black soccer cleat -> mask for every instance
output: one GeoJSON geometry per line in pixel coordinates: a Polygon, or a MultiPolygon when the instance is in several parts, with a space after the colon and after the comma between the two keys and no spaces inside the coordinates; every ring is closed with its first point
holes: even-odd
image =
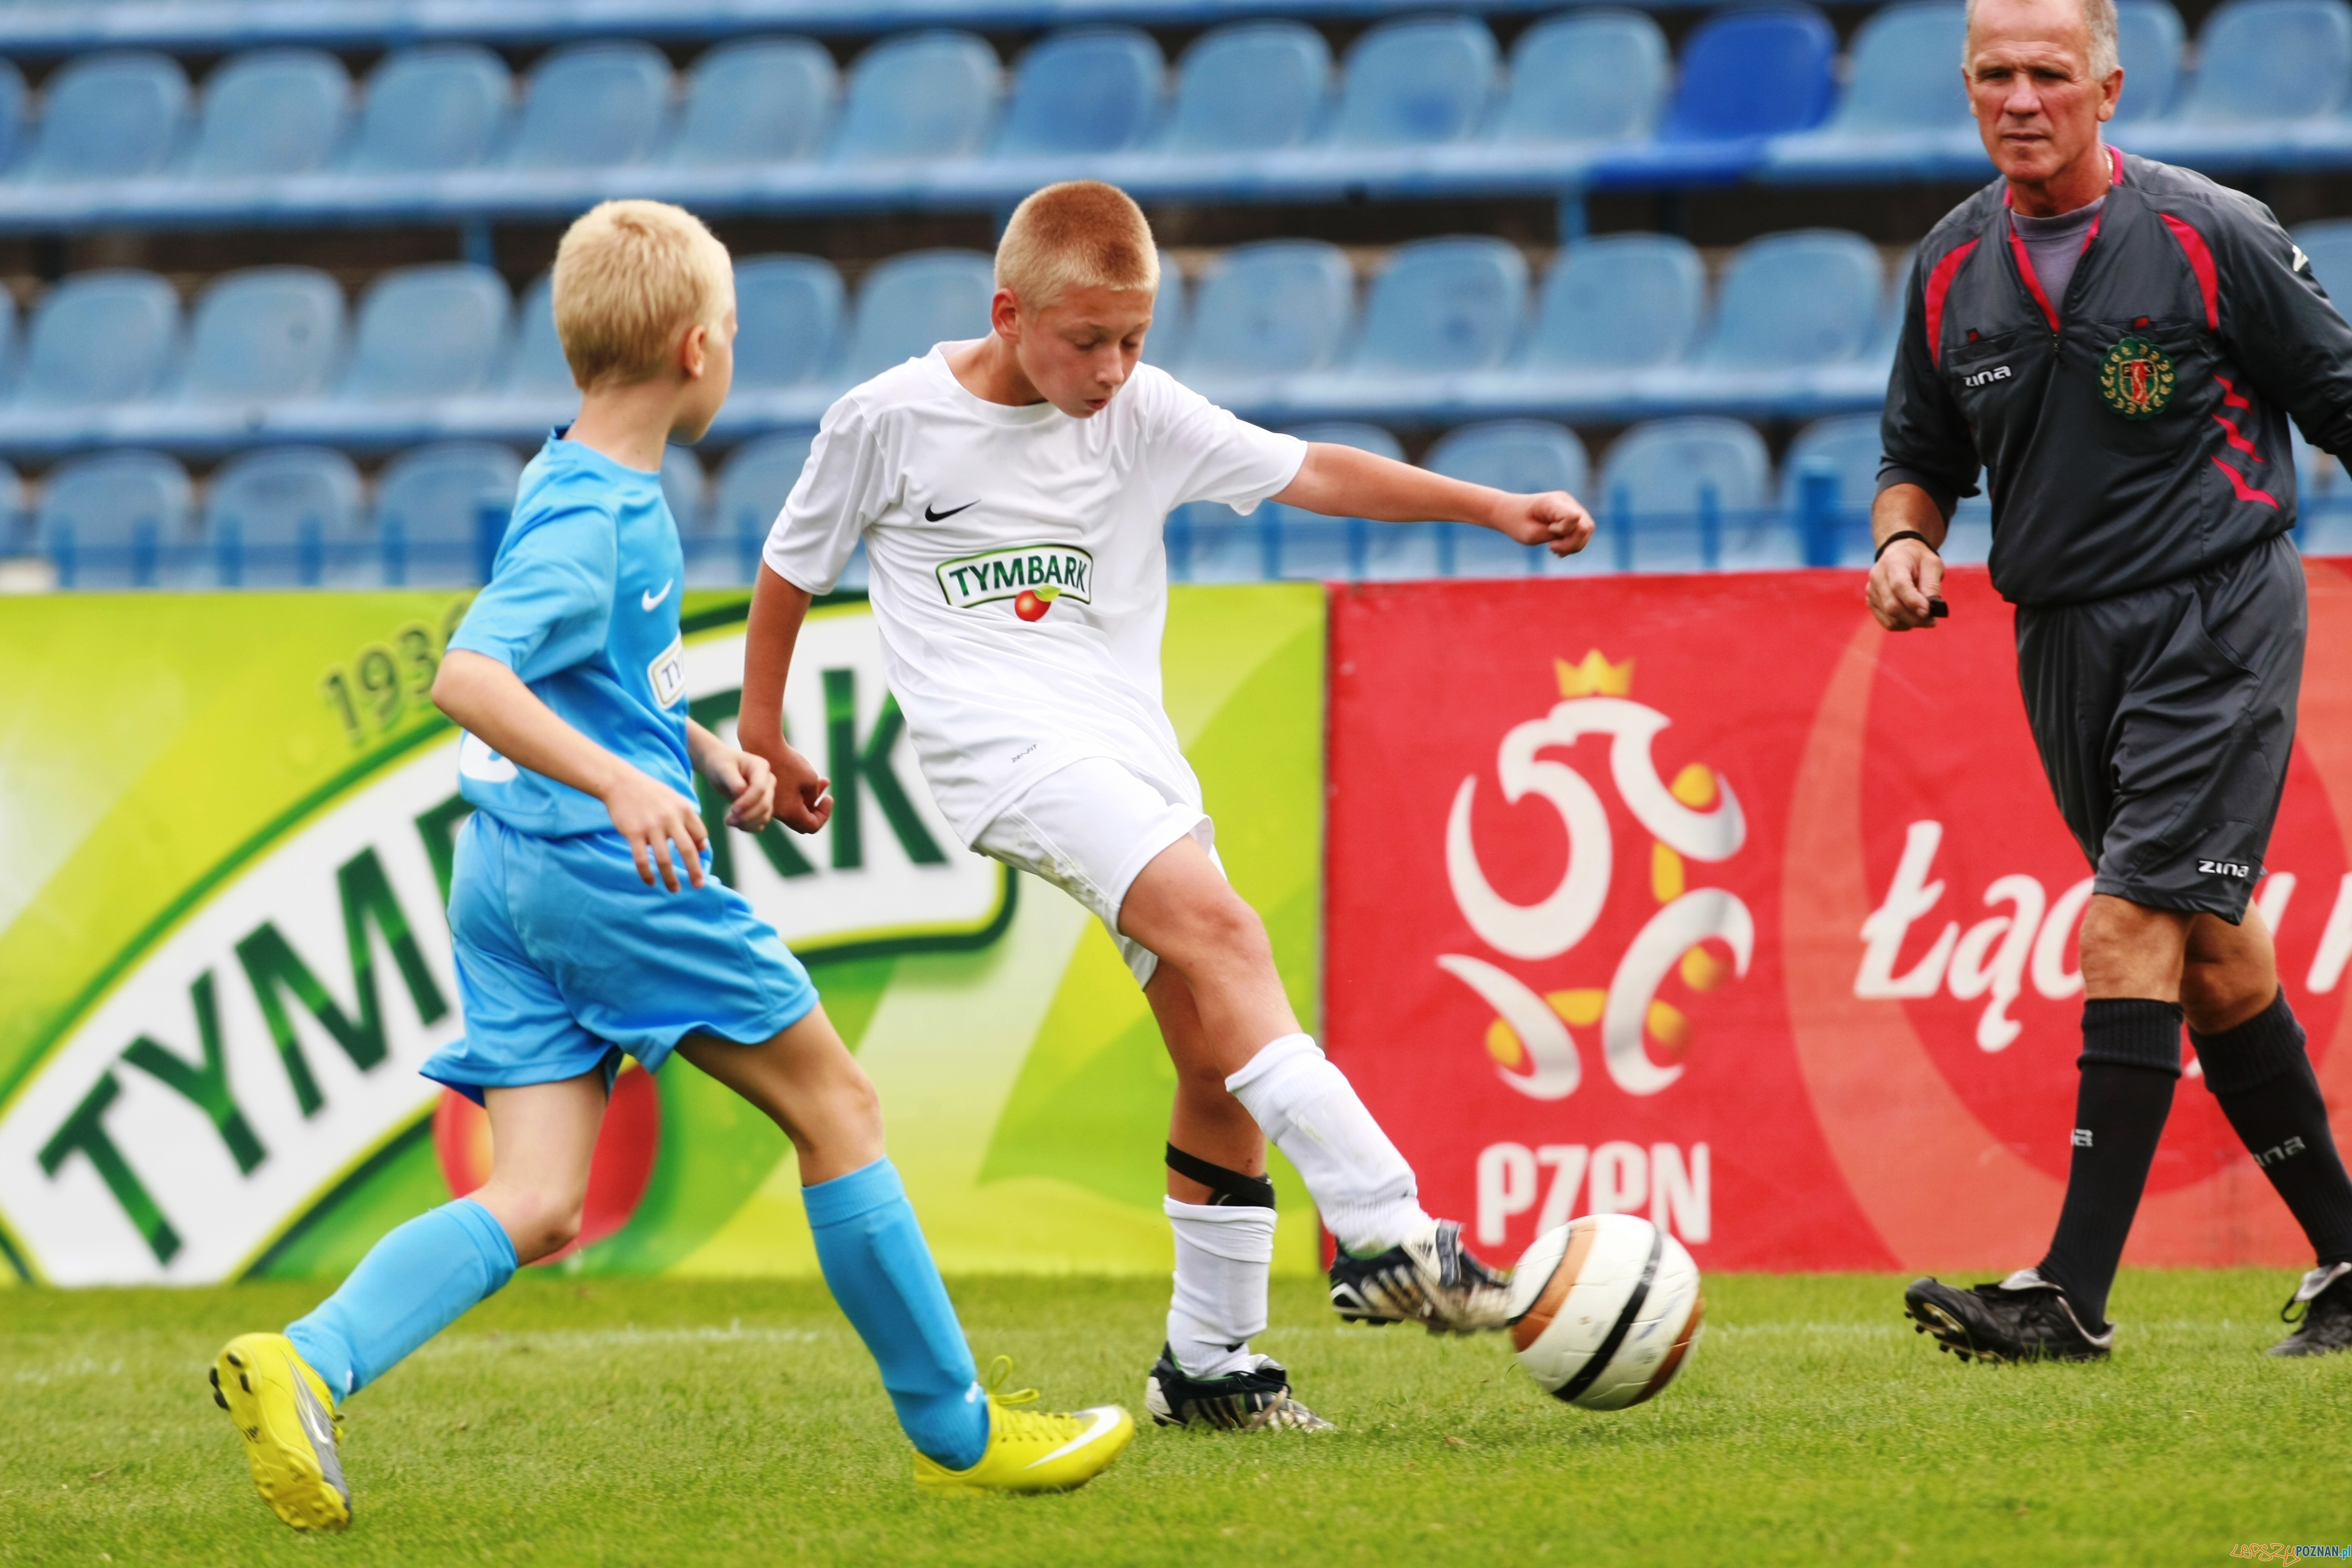
{"type": "Polygon", "coordinates": [[[2309,1271],[2281,1313],[2282,1321],[2295,1325],[2294,1331],[2265,1352],[2272,1356],[2308,1356],[2327,1354],[2352,1349],[2352,1263],[2340,1263],[2309,1271]]]}
{"type": "Polygon", "coordinates": [[[1905,1293],[1906,1312],[1915,1321],[1916,1331],[1933,1334],[1941,1351],[1957,1352],[1963,1359],[1999,1363],[2049,1361],[2088,1362],[2109,1358],[2115,1330],[2111,1322],[2095,1333],[2086,1329],[2061,1288],[2027,1268],[1997,1283],[1979,1285],[1965,1290],[1927,1277],[1913,1283],[1905,1293]]]}
{"type": "Polygon", "coordinates": [[[1193,1378],[1173,1360],[1172,1351],[1167,1345],[1147,1377],[1145,1405],[1153,1421],[1159,1426],[1226,1430],[1330,1432],[1338,1428],[1291,1397],[1286,1367],[1268,1357],[1257,1356],[1250,1368],[1215,1378],[1193,1378]]]}
{"type": "Polygon", "coordinates": [[[1433,1222],[1426,1229],[1382,1253],[1360,1259],[1340,1251],[1328,1270],[1333,1308],[1343,1320],[1373,1323],[1418,1322],[1433,1333],[1465,1333],[1507,1327],[1508,1276],[1490,1269],[1462,1245],[1458,1222],[1433,1222]]]}

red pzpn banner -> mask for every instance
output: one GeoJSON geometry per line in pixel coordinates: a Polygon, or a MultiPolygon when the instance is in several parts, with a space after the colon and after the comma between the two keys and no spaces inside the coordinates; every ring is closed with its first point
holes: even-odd
{"type": "MultiPolygon", "coordinates": [[[[1506,1262],[1541,1230],[1583,1212],[1639,1211],[1681,1237],[1706,1266],[1774,1269],[2017,1268],[2038,1258],[2056,1216],[2068,1162],[2082,994],[2074,949],[2090,870],[2050,801],[2018,697],[2011,612],[1978,570],[1947,579],[1953,616],[1932,631],[1889,636],[1868,619],[1853,574],[1822,574],[1343,587],[1332,597],[1326,1030],[1330,1051],[1421,1173],[1427,1207],[1470,1221],[1477,1247],[1506,1262]]],[[[2342,1005],[2352,948],[2352,574],[2315,561],[2300,733],[2258,901],[2277,934],[2281,971],[2344,1139],[2352,1131],[2352,1017],[2342,1005]]],[[[2134,1264],[2308,1264],[2304,1239],[2196,1077],[2191,1058],[2126,1258],[2134,1264]]]]}

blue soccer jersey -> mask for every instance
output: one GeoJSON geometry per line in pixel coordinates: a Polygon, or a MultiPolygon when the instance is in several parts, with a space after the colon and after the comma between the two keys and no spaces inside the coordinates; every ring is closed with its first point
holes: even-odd
{"type": "MultiPolygon", "coordinates": [[[[523,472],[514,515],[495,559],[490,579],[448,646],[494,658],[512,670],[562,720],[608,752],[692,798],[679,605],[683,574],[682,549],[656,474],[629,467],[556,432],[523,472]]],[[[598,800],[518,766],[468,734],[459,758],[460,791],[467,801],[517,831],[548,837],[610,830],[610,818],[598,800]]]]}

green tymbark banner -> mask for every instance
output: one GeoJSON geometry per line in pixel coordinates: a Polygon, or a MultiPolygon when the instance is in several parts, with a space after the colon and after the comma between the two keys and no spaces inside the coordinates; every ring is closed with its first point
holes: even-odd
{"type": "MultiPolygon", "coordinates": [[[[54,596],[0,606],[0,1279],[83,1285],[339,1275],[390,1226],[470,1185],[484,1164],[479,1115],[415,1075],[417,1064],[462,1030],[444,910],[458,801],[456,731],[425,697],[463,596],[405,594],[54,596]]],[[[811,967],[831,1016],[881,1089],[892,1150],[942,1266],[950,1271],[1153,1273],[1171,1267],[1160,1154],[1174,1079],[1146,1005],[1105,931],[1068,897],[965,851],[931,803],[884,681],[879,636],[862,599],[813,610],[785,700],[788,731],[835,780],[835,822],[820,836],[734,833],[707,796],[718,873],[749,897],[811,967]]],[[[1325,599],[1312,584],[1175,589],[1164,646],[1167,708],[1206,791],[1228,873],[1265,918],[1300,1016],[1313,1017],[1318,958],[1325,599]]],[[[653,1078],[625,1073],[591,1187],[591,1243],[559,1266],[593,1273],[814,1274],[791,1149],[768,1121],[680,1060],[653,1078]]],[[[739,702],[745,597],[704,592],[686,599],[688,686],[695,716],[724,732],[739,702]]],[[[1276,1160],[1284,1216],[1277,1268],[1312,1271],[1317,1231],[1300,1184],[1276,1160]]]]}

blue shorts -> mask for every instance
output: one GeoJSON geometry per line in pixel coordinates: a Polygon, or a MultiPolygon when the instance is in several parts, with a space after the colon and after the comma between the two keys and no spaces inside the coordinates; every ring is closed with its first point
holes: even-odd
{"type": "Polygon", "coordinates": [[[675,893],[642,883],[625,841],[611,832],[545,839],[516,831],[484,811],[467,820],[457,841],[449,913],[466,1036],[431,1057],[421,1074],[480,1101],[483,1089],[562,1081],[601,1068],[613,1073],[624,1050],[650,1070],[659,1068],[679,1040],[693,1034],[748,1044],[763,1042],[807,1016],[818,1000],[807,973],[740,894],[713,879],[675,893]]]}

